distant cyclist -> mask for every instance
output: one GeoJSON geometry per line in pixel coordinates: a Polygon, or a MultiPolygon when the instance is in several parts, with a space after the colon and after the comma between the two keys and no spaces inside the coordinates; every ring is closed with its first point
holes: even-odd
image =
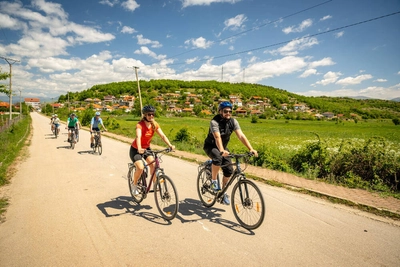
{"type": "Polygon", "coordinates": [[[53,133],[54,129],[54,122],[53,122],[55,118],[55,115],[53,114],[50,119],[51,130],[53,133]]]}
{"type": "Polygon", "coordinates": [[[79,131],[79,125],[80,127],[79,121],[75,114],[76,113],[72,113],[68,119],[67,120],[67,125],[66,129],[68,129],[68,142],[72,141],[71,140],[71,132],[74,131],[75,131],[76,134],[78,129],[79,131]]]}
{"type": "MultiPolygon", "coordinates": [[[[222,190],[218,187],[217,179],[217,175],[222,165],[223,179],[223,186],[224,188],[233,172],[233,168],[231,164],[231,159],[225,157],[229,155],[229,152],[227,146],[229,142],[231,134],[235,132],[240,141],[256,156],[258,156],[257,151],[253,149],[250,143],[242,131],[238,122],[236,119],[232,118],[232,104],[226,101],[219,104],[218,113],[211,121],[210,124],[209,132],[204,142],[204,146],[203,148],[205,152],[212,160],[212,179],[213,183],[212,188],[216,191],[222,190]]],[[[223,198],[223,203],[229,206],[229,197],[226,193],[223,198]]]]}
{"type": "Polygon", "coordinates": [[[91,120],[90,131],[91,135],[90,140],[90,145],[92,149],[94,146],[94,134],[95,132],[99,132],[99,138],[101,138],[100,134],[100,130],[99,125],[100,125],[103,127],[104,131],[108,131],[107,130],[104,125],[102,120],[100,117],[100,112],[96,112],[94,117],[91,120]]]}
{"type": "Polygon", "coordinates": [[[59,134],[60,128],[59,129],[60,125],[60,119],[59,119],[57,114],[53,115],[55,117],[52,120],[52,124],[54,128],[54,131],[57,131],[57,135],[59,134]]]}

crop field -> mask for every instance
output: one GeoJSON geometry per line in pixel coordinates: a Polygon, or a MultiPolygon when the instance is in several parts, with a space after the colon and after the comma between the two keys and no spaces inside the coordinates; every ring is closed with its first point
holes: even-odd
{"type": "MultiPolygon", "coordinates": [[[[338,122],[334,121],[310,121],[292,120],[288,121],[283,119],[279,120],[271,120],[259,119],[257,123],[251,123],[251,118],[238,118],[241,128],[253,146],[257,150],[261,147],[266,147],[285,157],[293,154],[308,142],[317,141],[319,136],[321,140],[328,143],[330,147],[336,147],[343,141],[349,140],[362,142],[374,137],[382,137],[388,141],[394,148],[400,149],[400,127],[393,124],[392,120],[372,120],[355,122],[351,121],[338,122]]],[[[172,142],[176,135],[182,128],[186,128],[191,138],[196,142],[202,144],[205,137],[208,131],[210,118],[178,117],[160,117],[155,120],[160,124],[162,129],[172,142]]],[[[121,128],[114,130],[122,134],[134,138],[135,132],[135,126],[139,119],[132,116],[121,116],[117,120],[121,128]]],[[[243,146],[234,134],[229,145],[230,150],[238,151],[243,150],[243,146]]],[[[155,138],[156,143],[160,143],[156,136],[155,138]]]]}

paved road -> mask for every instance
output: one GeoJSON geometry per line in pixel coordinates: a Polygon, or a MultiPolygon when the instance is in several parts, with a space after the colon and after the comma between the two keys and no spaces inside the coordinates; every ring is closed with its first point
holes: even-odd
{"type": "Polygon", "coordinates": [[[33,135],[26,159],[21,164],[10,186],[6,188],[10,203],[5,222],[0,225],[0,266],[217,266],[400,266],[400,227],[364,216],[349,208],[343,208],[309,196],[258,183],[267,204],[266,218],[262,226],[254,231],[243,229],[237,224],[230,207],[219,204],[209,209],[203,207],[198,200],[195,185],[197,165],[172,157],[164,156],[162,164],[168,175],[174,179],[179,192],[180,208],[177,218],[170,222],[165,221],[159,216],[152,194],[138,206],[131,202],[126,178],[129,144],[103,137],[104,152],[101,156],[92,154],[89,147],[89,134],[81,130],[81,139],[74,150],[67,148],[65,129],[57,140],[52,137],[47,119],[33,112],[33,135]]]}

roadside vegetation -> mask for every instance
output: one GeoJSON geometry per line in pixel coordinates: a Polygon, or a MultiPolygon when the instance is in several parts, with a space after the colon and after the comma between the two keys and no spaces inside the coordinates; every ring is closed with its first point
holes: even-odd
{"type": "MultiPolygon", "coordinates": [[[[26,138],[29,137],[31,120],[30,116],[24,116],[19,122],[15,123],[7,129],[0,133],[0,186],[6,185],[13,174],[13,172],[10,167],[16,159],[20,154],[21,149],[24,147],[26,138]]],[[[8,202],[6,198],[0,198],[0,215],[4,212],[8,202]]],[[[0,115],[0,122],[5,120],[4,116],[9,116],[8,114],[6,115],[0,115]]]]}

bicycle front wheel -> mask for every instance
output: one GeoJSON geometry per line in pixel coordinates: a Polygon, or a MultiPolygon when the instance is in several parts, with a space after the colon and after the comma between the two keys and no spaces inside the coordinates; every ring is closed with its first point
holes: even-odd
{"type": "Polygon", "coordinates": [[[232,191],[232,207],[234,215],[238,222],[245,228],[251,230],[258,228],[262,223],[264,219],[265,213],[265,206],[263,197],[259,189],[256,184],[249,180],[243,179],[236,183],[232,191]]]}
{"type": "MultiPolygon", "coordinates": [[[[144,198],[143,183],[142,177],[139,178],[137,187],[139,194],[133,194],[132,190],[133,188],[133,175],[135,171],[135,169],[133,166],[131,169],[130,167],[127,175],[129,187],[129,191],[131,195],[134,202],[138,204],[141,203],[144,198]]],[[[145,186],[144,187],[145,189],[145,186]]]]}
{"type": "Polygon", "coordinates": [[[156,183],[154,185],[154,193],[156,205],[162,217],[167,220],[173,220],[177,214],[179,206],[178,200],[178,196],[176,188],[174,184],[170,178],[164,174],[161,174],[158,178],[156,183]]]}
{"type": "Polygon", "coordinates": [[[76,135],[72,134],[71,133],[70,144],[71,149],[74,149],[75,145],[75,136],[76,135]]]}
{"type": "Polygon", "coordinates": [[[97,146],[99,155],[103,154],[102,153],[102,144],[99,142],[97,146]]]}
{"type": "Polygon", "coordinates": [[[205,168],[202,168],[198,174],[197,181],[197,189],[200,200],[205,207],[212,207],[215,203],[217,199],[216,198],[216,194],[211,187],[212,183],[211,171],[205,168]]]}

